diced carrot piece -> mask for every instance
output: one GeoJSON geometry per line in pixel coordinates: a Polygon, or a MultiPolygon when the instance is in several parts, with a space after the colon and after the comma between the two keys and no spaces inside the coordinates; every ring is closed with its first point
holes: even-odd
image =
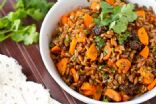
{"type": "Polygon", "coordinates": [[[107,3],[111,5],[114,5],[115,1],[116,0],[106,0],[107,3]]]}
{"type": "Polygon", "coordinates": [[[89,27],[93,22],[93,18],[89,15],[87,13],[84,17],[84,23],[86,27],[89,27]]]}
{"type": "Polygon", "coordinates": [[[65,72],[67,67],[68,59],[69,58],[64,58],[60,60],[56,65],[58,69],[58,70],[62,76],[63,75],[64,75],[65,72]]]}
{"type": "Polygon", "coordinates": [[[147,58],[149,55],[149,50],[148,46],[143,47],[145,48],[140,52],[140,55],[144,57],[145,58],[147,58]]]}
{"type": "Polygon", "coordinates": [[[84,94],[88,96],[89,95],[95,95],[93,94],[97,91],[96,90],[95,86],[94,86],[87,82],[84,82],[81,87],[80,89],[82,90],[84,94]]]}
{"type": "Polygon", "coordinates": [[[60,53],[61,52],[61,48],[59,46],[55,46],[51,48],[51,52],[54,53],[60,53]]]}
{"type": "Polygon", "coordinates": [[[69,52],[72,56],[74,54],[75,48],[77,44],[77,40],[75,38],[73,39],[72,40],[70,44],[69,52]]]}
{"type": "Polygon", "coordinates": [[[140,10],[136,11],[136,12],[139,17],[143,17],[145,20],[145,11],[143,10],[140,10]]]}
{"type": "Polygon", "coordinates": [[[149,85],[148,85],[147,89],[150,90],[151,90],[155,87],[156,83],[156,79],[154,79],[154,81],[149,85]]]}
{"type": "Polygon", "coordinates": [[[108,45],[107,44],[104,48],[104,55],[103,60],[108,60],[111,55],[112,51],[112,48],[108,45]]]}
{"type": "Polygon", "coordinates": [[[147,33],[144,27],[142,27],[138,30],[138,34],[139,40],[140,40],[142,44],[147,45],[149,44],[149,38],[147,33]]]}
{"type": "Polygon", "coordinates": [[[154,75],[145,67],[141,67],[139,71],[140,74],[143,78],[143,82],[144,84],[148,84],[152,83],[154,79],[154,75]]]}
{"type": "Polygon", "coordinates": [[[64,50],[61,51],[61,56],[64,56],[65,54],[64,50]]]}
{"type": "Polygon", "coordinates": [[[120,94],[123,102],[124,101],[128,101],[130,98],[130,96],[129,96],[123,92],[120,92],[120,94]]]}
{"type": "Polygon", "coordinates": [[[119,71],[120,69],[123,73],[127,73],[127,72],[130,68],[131,66],[131,62],[127,59],[119,59],[116,63],[117,67],[119,67],[119,71]]]}
{"type": "Polygon", "coordinates": [[[102,92],[102,87],[98,86],[96,87],[96,91],[93,96],[94,99],[99,100],[101,96],[102,92]]]}
{"type": "Polygon", "coordinates": [[[84,95],[89,96],[93,95],[93,94],[92,90],[84,90],[83,93],[84,95]]]}
{"type": "Polygon", "coordinates": [[[75,81],[77,83],[79,79],[79,76],[77,72],[73,67],[71,70],[71,73],[74,79],[74,83],[75,81]]]}
{"type": "Polygon", "coordinates": [[[89,83],[88,82],[84,82],[81,87],[81,90],[92,90],[93,86],[89,83]]]}
{"type": "Polygon", "coordinates": [[[139,70],[140,75],[144,77],[148,76],[146,75],[147,71],[146,72],[147,68],[143,66],[143,68],[142,66],[139,70]]]}
{"type": "Polygon", "coordinates": [[[98,52],[96,47],[94,43],[90,46],[90,47],[87,52],[87,57],[91,59],[93,61],[95,61],[97,58],[98,52]]]}
{"type": "Polygon", "coordinates": [[[112,60],[108,59],[107,64],[109,67],[112,67],[114,63],[113,62],[112,60]]]}
{"type": "Polygon", "coordinates": [[[106,89],[105,94],[103,95],[107,96],[113,100],[117,102],[121,101],[121,95],[116,91],[112,89],[106,89]]]}
{"type": "Polygon", "coordinates": [[[62,16],[61,21],[62,24],[64,25],[68,23],[68,17],[69,16],[66,15],[62,16]]]}
{"type": "Polygon", "coordinates": [[[147,77],[143,77],[143,83],[149,85],[147,84],[151,84],[153,82],[154,78],[153,74],[152,73],[148,73],[148,75],[151,75],[147,77]]]}

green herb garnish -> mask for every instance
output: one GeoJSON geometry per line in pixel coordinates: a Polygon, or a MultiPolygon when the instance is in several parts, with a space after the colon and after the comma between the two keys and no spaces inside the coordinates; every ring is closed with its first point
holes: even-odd
{"type": "Polygon", "coordinates": [[[108,54],[108,50],[104,50],[103,55],[106,56],[108,54]]]}
{"type": "Polygon", "coordinates": [[[0,42],[1,42],[7,39],[7,38],[11,38],[13,41],[18,42],[22,42],[26,45],[29,45],[38,42],[39,34],[36,29],[36,25],[32,24],[33,25],[27,25],[29,26],[24,25],[23,20],[27,18],[28,16],[33,18],[34,20],[38,21],[43,19],[49,9],[51,8],[52,4],[53,3],[48,3],[47,0],[17,0],[16,4],[15,5],[15,12],[11,12],[7,15],[1,18],[0,19],[0,42]]]}
{"type": "Polygon", "coordinates": [[[103,76],[104,81],[105,80],[109,78],[109,77],[108,73],[104,73],[103,76]]]}
{"type": "Polygon", "coordinates": [[[119,44],[122,44],[120,45],[124,44],[124,43],[130,35],[130,34],[131,33],[127,32],[123,34],[119,34],[117,37],[119,44]]]}
{"type": "Polygon", "coordinates": [[[119,34],[120,34],[126,31],[128,26],[128,23],[131,22],[132,22],[137,19],[137,14],[133,11],[135,6],[133,5],[135,4],[129,4],[122,6],[123,7],[118,6],[114,8],[112,16],[112,20],[113,20],[110,25],[109,27],[111,27],[109,28],[114,30],[114,32],[115,32],[119,34]]]}
{"type": "Polygon", "coordinates": [[[52,2],[48,2],[47,0],[17,0],[17,3],[15,5],[15,9],[18,10],[22,10],[26,11],[24,13],[29,16],[38,21],[43,19],[46,14],[50,8],[51,8],[53,4],[52,2]]]}
{"type": "Polygon", "coordinates": [[[102,10],[98,18],[95,18],[94,21],[97,25],[102,26],[106,26],[110,24],[111,23],[111,19],[109,15],[109,13],[112,13],[113,9],[113,7],[107,3],[103,1],[102,1],[100,5],[101,5],[102,10]]]}
{"type": "Polygon", "coordinates": [[[102,101],[105,102],[109,102],[108,98],[105,97],[104,96],[102,101]]]}
{"type": "Polygon", "coordinates": [[[110,70],[113,74],[114,73],[117,71],[113,68],[110,68],[110,70]]]}
{"type": "Polygon", "coordinates": [[[100,36],[96,36],[95,38],[95,42],[97,46],[98,49],[100,50],[105,44],[104,38],[103,40],[100,36]]]}
{"type": "Polygon", "coordinates": [[[105,66],[106,65],[99,65],[98,70],[102,70],[105,66]]]}
{"type": "Polygon", "coordinates": [[[130,3],[128,4],[123,6],[119,6],[113,7],[110,5],[103,1],[101,3],[101,8],[102,10],[98,18],[94,19],[94,21],[97,25],[102,26],[109,26],[109,28],[114,30],[114,32],[120,34],[126,31],[128,26],[128,23],[131,22],[132,22],[137,19],[137,15],[136,14],[134,11],[134,4],[130,4],[130,3]]]}
{"type": "Polygon", "coordinates": [[[69,44],[71,41],[71,40],[69,36],[65,38],[64,41],[65,44],[69,44]]]}

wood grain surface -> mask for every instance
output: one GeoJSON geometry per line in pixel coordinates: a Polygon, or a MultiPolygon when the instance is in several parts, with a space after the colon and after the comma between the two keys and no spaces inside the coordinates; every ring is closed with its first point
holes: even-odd
{"type": "MultiPolygon", "coordinates": [[[[0,54],[2,54],[13,57],[23,66],[23,72],[28,78],[28,80],[34,81],[43,84],[46,88],[50,89],[50,93],[53,98],[64,104],[85,104],[83,103],[75,98],[74,98],[67,93],[61,88],[58,85],[49,74],[46,69],[42,61],[39,50],[39,45],[37,44],[29,46],[24,46],[23,44],[19,43],[17,43],[13,42],[9,39],[1,43],[0,44],[0,54]]],[[[13,5],[15,1],[16,0],[8,0],[8,1],[4,8],[0,11],[0,15],[5,15],[9,12],[13,10],[13,5]]],[[[143,103],[144,104],[156,104],[156,97],[152,99],[143,103]]],[[[40,28],[40,24],[42,23],[37,23],[38,27],[38,31],[40,28]]],[[[29,23],[32,20],[29,20],[25,21],[29,23]]],[[[55,0],[49,0],[52,1],[57,1],[55,0]]],[[[1,0],[0,0],[1,3],[3,1],[1,0]]]]}

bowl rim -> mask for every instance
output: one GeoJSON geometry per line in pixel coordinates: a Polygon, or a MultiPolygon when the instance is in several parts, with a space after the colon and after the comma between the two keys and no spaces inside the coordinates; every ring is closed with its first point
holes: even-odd
{"type": "MultiPolygon", "coordinates": [[[[47,62],[46,55],[44,51],[45,51],[43,47],[44,47],[43,44],[44,43],[43,39],[45,35],[44,34],[44,27],[48,26],[46,24],[48,20],[48,18],[52,12],[60,6],[58,5],[64,2],[64,0],[59,0],[59,1],[55,3],[53,7],[50,9],[45,17],[41,26],[40,34],[39,43],[41,57],[45,66],[47,70],[51,76],[59,86],[69,94],[75,98],[85,103],[96,104],[136,104],[144,102],[154,97],[155,96],[156,96],[155,92],[154,94],[154,89],[156,92],[156,87],[152,90],[145,93],[143,95],[147,93],[150,93],[148,94],[144,97],[143,98],[133,99],[129,101],[123,102],[104,102],[92,99],[81,94],[72,89],[61,79],[61,80],[57,78],[55,74],[53,74],[51,70],[56,70],[56,68],[54,69],[52,69],[50,65],[47,62]]],[[[51,61],[53,62],[52,58],[51,61]]]]}

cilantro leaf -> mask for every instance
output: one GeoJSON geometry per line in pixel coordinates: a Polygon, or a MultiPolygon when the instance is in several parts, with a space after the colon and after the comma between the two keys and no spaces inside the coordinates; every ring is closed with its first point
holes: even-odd
{"type": "Polygon", "coordinates": [[[128,22],[132,22],[137,19],[137,15],[136,14],[133,10],[134,9],[134,5],[132,4],[128,4],[126,5],[122,6],[124,7],[115,7],[113,11],[114,14],[112,16],[113,21],[110,25],[109,27],[111,27],[109,28],[114,30],[114,32],[115,32],[119,34],[120,34],[126,31],[128,26],[128,22]]]}
{"type": "Polygon", "coordinates": [[[4,17],[5,18],[0,18],[0,29],[7,28],[8,30],[11,23],[8,18],[4,17]]]}
{"type": "Polygon", "coordinates": [[[31,26],[21,27],[21,29],[15,32],[11,35],[11,39],[17,42],[24,42],[25,45],[29,45],[33,43],[36,43],[38,40],[38,33],[36,31],[36,26],[34,25],[29,25],[31,26]]]}
{"type": "Polygon", "coordinates": [[[27,10],[27,14],[34,19],[38,21],[43,19],[44,18],[44,14],[39,11],[41,10],[38,9],[32,8],[27,10]]]}
{"type": "Polygon", "coordinates": [[[18,20],[13,21],[11,28],[11,30],[17,31],[19,28],[21,24],[21,20],[17,19],[18,20]]]}
{"type": "Polygon", "coordinates": [[[113,29],[115,33],[116,33],[120,34],[125,32],[127,29],[129,21],[130,22],[132,22],[137,19],[137,16],[135,12],[134,11],[135,5],[130,3],[122,6],[117,6],[113,7],[107,3],[105,2],[101,2],[101,13],[100,13],[98,18],[94,19],[95,24],[99,25],[100,26],[109,26],[109,29],[113,29]]]}
{"type": "MultiPolygon", "coordinates": [[[[28,34],[24,36],[24,40],[23,40],[25,45],[29,45],[33,43],[36,43],[38,40],[38,32],[34,31],[35,32],[31,31],[28,31],[28,34]]],[[[31,27],[29,28],[34,28],[32,27],[31,27]]]]}
{"type": "Polygon", "coordinates": [[[109,18],[108,18],[104,19],[104,20],[100,22],[100,26],[106,26],[111,23],[112,20],[109,18]]]}
{"type": "Polygon", "coordinates": [[[134,10],[135,7],[134,4],[128,3],[130,4],[124,5],[123,6],[121,10],[122,13],[130,12],[134,10]]]}
{"type": "Polygon", "coordinates": [[[113,24],[110,24],[114,26],[111,26],[111,27],[114,31],[115,32],[121,34],[121,33],[126,31],[127,29],[128,22],[126,18],[127,17],[122,16],[119,20],[118,19],[114,25],[113,24]]]}
{"type": "Polygon", "coordinates": [[[137,19],[137,16],[135,12],[129,12],[125,13],[128,21],[131,22],[132,22],[137,19]]]}
{"type": "Polygon", "coordinates": [[[1,34],[0,35],[0,42],[4,41],[5,40],[10,37],[10,33],[9,35],[1,34]]]}
{"type": "Polygon", "coordinates": [[[100,5],[101,5],[102,10],[99,16],[99,17],[94,19],[94,22],[100,26],[106,26],[110,24],[111,20],[111,19],[108,14],[112,12],[113,11],[113,7],[107,3],[106,2],[102,1],[100,5]]]}
{"type": "Polygon", "coordinates": [[[112,12],[113,7],[109,4],[103,1],[102,1],[100,5],[101,6],[103,13],[104,11],[108,12],[112,12]]]}
{"type": "Polygon", "coordinates": [[[18,1],[15,6],[16,9],[20,9],[18,8],[23,9],[24,9],[26,14],[34,19],[38,21],[43,19],[46,14],[51,7],[52,7],[53,3],[48,3],[48,1],[46,0],[18,0],[18,1]]]}
{"type": "Polygon", "coordinates": [[[5,17],[8,18],[11,22],[17,19],[22,19],[26,17],[27,15],[24,9],[19,9],[17,10],[15,11],[17,12],[11,12],[5,17]]]}
{"type": "Polygon", "coordinates": [[[11,12],[7,15],[1,18],[0,19],[0,42],[1,42],[7,39],[7,38],[11,38],[13,41],[18,42],[22,42],[26,45],[30,45],[34,43],[37,43],[39,39],[39,34],[36,29],[36,25],[27,25],[29,26],[24,25],[23,20],[29,16],[33,18],[34,20],[38,21],[43,19],[47,12],[51,7],[54,4],[52,3],[48,3],[47,0],[17,0],[16,4],[15,5],[15,11],[13,12],[11,12]]]}
{"type": "Polygon", "coordinates": [[[14,40],[16,42],[22,42],[24,38],[23,33],[23,31],[18,31],[13,33],[12,32],[11,39],[14,40]]]}

